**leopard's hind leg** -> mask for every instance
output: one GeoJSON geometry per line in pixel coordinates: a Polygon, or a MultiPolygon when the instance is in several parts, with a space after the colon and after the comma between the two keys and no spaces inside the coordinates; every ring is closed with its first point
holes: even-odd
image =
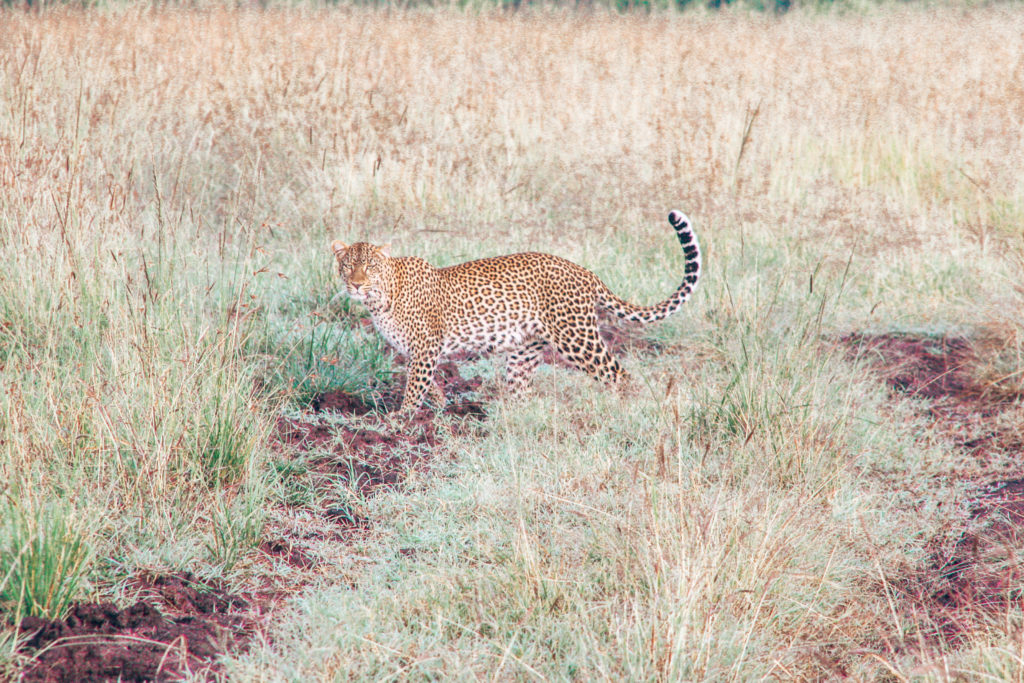
{"type": "Polygon", "coordinates": [[[573,316],[574,324],[556,326],[549,323],[547,327],[547,337],[562,358],[576,368],[585,372],[592,377],[607,384],[615,384],[629,379],[628,374],[608,348],[598,332],[596,314],[592,313],[573,316]]]}
{"type": "Polygon", "coordinates": [[[510,352],[506,362],[506,387],[509,395],[515,396],[523,392],[527,387],[541,360],[541,354],[548,343],[543,339],[534,339],[526,343],[521,347],[510,352]]]}

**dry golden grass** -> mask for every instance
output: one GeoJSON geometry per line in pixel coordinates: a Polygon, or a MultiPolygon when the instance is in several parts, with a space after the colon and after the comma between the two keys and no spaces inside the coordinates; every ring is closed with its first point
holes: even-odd
{"type": "Polygon", "coordinates": [[[459,13],[446,10],[160,8],[129,5],[102,10],[0,11],[0,496],[31,513],[55,498],[76,511],[72,525],[99,559],[82,591],[100,594],[137,567],[199,567],[246,580],[245,539],[261,528],[258,500],[275,501],[265,445],[287,386],[270,386],[271,400],[251,389],[283,355],[281,339],[309,334],[334,292],[326,246],[332,238],[383,240],[440,264],[527,248],[562,254],[595,270],[621,295],[649,302],[675,287],[678,257],[663,216],[673,207],[691,214],[708,253],[706,277],[686,317],[658,332],[684,354],[629,362],[650,390],[628,404],[568,375],[542,373],[534,400],[496,409],[490,438],[455,440],[451,478],[376,501],[380,543],[367,541],[363,592],[329,587],[300,603],[282,631],[231,666],[240,678],[441,677],[703,679],[942,676],[949,670],[1012,672],[1019,610],[977,628],[960,653],[913,641],[918,622],[891,604],[890,581],[921,558],[923,543],[950,523],[957,459],[837,357],[820,351],[821,334],[860,329],[1000,329],[1004,352],[991,373],[1019,375],[1024,233],[1024,8],[874,8],[864,13],[618,15],[561,11],[459,13]],[[419,549],[412,560],[393,556],[398,541],[419,549]]]}
{"type": "Polygon", "coordinates": [[[563,219],[575,215],[586,225],[613,223],[642,206],[682,203],[690,210],[779,202],[794,212],[808,205],[846,217],[898,210],[897,224],[939,209],[983,234],[1013,227],[1020,193],[1022,67],[1019,11],[1006,7],[986,10],[881,11],[863,17],[790,16],[780,20],[750,15],[631,17],[561,13],[471,16],[443,12],[301,11],[149,11],[5,13],[2,46],[6,81],[4,182],[27,216],[55,211],[47,190],[62,189],[74,178],[76,200],[116,211],[130,170],[136,186],[150,184],[142,166],[175,160],[167,200],[193,203],[243,192],[245,201],[296,227],[325,220],[336,226],[387,210],[414,226],[440,215],[479,222],[535,223],[538,192],[565,194],[563,219]],[[590,196],[606,198],[619,210],[610,213],[590,196]]]}

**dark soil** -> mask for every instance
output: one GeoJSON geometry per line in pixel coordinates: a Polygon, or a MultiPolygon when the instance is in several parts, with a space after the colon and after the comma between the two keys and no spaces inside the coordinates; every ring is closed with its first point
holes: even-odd
{"type": "MultiPolygon", "coordinates": [[[[1015,560],[1024,552],[1024,457],[1021,457],[1019,474],[1007,478],[1005,471],[979,483],[979,492],[967,505],[968,513],[962,527],[949,535],[955,540],[935,539],[930,559],[924,568],[913,572],[909,579],[895,584],[902,607],[918,617],[926,640],[953,647],[962,643],[981,623],[990,622],[1014,605],[1023,606],[1022,571],[1015,560]]],[[[967,338],[938,338],[898,335],[849,335],[839,340],[855,356],[869,358],[882,379],[894,392],[922,399],[922,411],[955,445],[977,460],[982,472],[988,463],[1024,455],[1024,430],[1022,425],[1009,426],[999,417],[1024,401],[1020,388],[995,385],[981,379],[984,350],[967,338]]]]}
{"type": "Polygon", "coordinates": [[[273,558],[283,560],[286,564],[299,569],[311,569],[319,565],[319,560],[287,540],[281,539],[262,541],[259,547],[260,551],[273,558]]]}
{"type": "MultiPolygon", "coordinates": [[[[455,360],[449,360],[438,366],[437,377],[449,401],[443,411],[444,415],[461,419],[440,421],[432,410],[424,408],[411,417],[392,416],[400,404],[402,394],[398,388],[388,388],[376,395],[372,403],[339,391],[326,393],[314,398],[308,412],[298,418],[279,418],[276,435],[280,451],[293,457],[316,451],[310,466],[317,474],[330,477],[336,483],[339,478],[362,496],[372,495],[382,488],[399,485],[413,469],[426,467],[437,454],[446,437],[479,429],[486,416],[483,402],[469,395],[478,393],[482,384],[479,378],[465,379],[460,374],[455,360]],[[328,415],[358,418],[354,420],[324,420],[328,415]]],[[[360,511],[340,504],[322,511],[322,517],[346,528],[356,529],[369,527],[369,521],[360,511]]]]}
{"type": "Polygon", "coordinates": [[[1017,561],[1024,550],[1024,477],[991,482],[983,487],[980,494],[969,503],[968,519],[953,542],[937,540],[931,544],[933,549],[926,567],[912,576],[900,589],[918,612],[927,616],[924,636],[951,646],[961,645],[983,625],[1001,617],[1012,607],[1024,608],[1024,572],[1017,561]]]}
{"type": "Polygon", "coordinates": [[[24,672],[23,681],[56,682],[103,681],[175,681],[191,673],[216,671],[215,657],[227,651],[237,649],[251,634],[254,622],[243,613],[251,606],[247,600],[227,592],[220,586],[201,583],[187,573],[139,577],[135,583],[142,593],[141,599],[127,608],[119,609],[110,603],[76,604],[65,619],[53,621],[32,617],[23,618],[19,626],[20,633],[28,638],[20,651],[35,658],[35,663],[24,672]]]}
{"type": "Polygon", "coordinates": [[[354,396],[338,391],[318,395],[312,399],[310,407],[313,412],[333,412],[356,416],[363,415],[373,411],[373,405],[367,405],[354,396]]]}
{"type": "Polygon", "coordinates": [[[969,342],[962,338],[938,338],[885,335],[870,336],[854,334],[843,337],[840,341],[858,355],[868,357],[880,372],[883,380],[894,390],[915,397],[932,399],[948,397],[961,402],[974,400],[979,393],[969,371],[974,356],[969,342]]]}

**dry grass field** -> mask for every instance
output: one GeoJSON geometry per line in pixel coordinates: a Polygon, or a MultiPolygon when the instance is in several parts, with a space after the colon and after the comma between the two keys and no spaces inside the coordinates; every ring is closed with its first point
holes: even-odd
{"type": "Polygon", "coordinates": [[[0,678],[31,680],[410,680],[1024,680],[1024,134],[1024,7],[1014,4],[797,9],[781,16],[734,11],[615,15],[599,10],[466,11],[426,9],[156,7],[128,4],[96,9],[2,9],[0,21],[0,678]],[[617,294],[644,304],[662,299],[679,283],[682,259],[665,217],[675,207],[690,214],[705,251],[705,275],[691,303],[670,321],[609,336],[638,385],[624,396],[556,364],[544,366],[528,398],[507,402],[497,390],[501,359],[475,359],[442,367],[451,406],[404,422],[385,412],[400,394],[405,362],[384,347],[360,306],[337,295],[330,240],[393,242],[393,251],[442,265],[519,250],[550,251],[593,269],[617,294]]]}

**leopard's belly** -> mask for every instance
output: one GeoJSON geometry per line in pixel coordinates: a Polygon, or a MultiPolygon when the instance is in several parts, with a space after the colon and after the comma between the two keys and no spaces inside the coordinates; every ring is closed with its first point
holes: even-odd
{"type": "MultiPolygon", "coordinates": [[[[519,319],[510,316],[500,320],[472,319],[463,319],[449,325],[442,336],[440,354],[446,356],[461,353],[486,354],[506,352],[521,348],[538,335],[542,328],[541,323],[534,317],[519,319]]],[[[415,335],[393,318],[385,315],[374,315],[372,319],[375,327],[388,344],[399,353],[408,357],[412,355],[415,335]]]]}
{"type": "Polygon", "coordinates": [[[521,348],[541,330],[541,324],[535,319],[517,320],[516,319],[487,321],[483,320],[469,321],[452,326],[442,341],[442,355],[449,355],[462,352],[486,354],[506,352],[521,348]]]}

